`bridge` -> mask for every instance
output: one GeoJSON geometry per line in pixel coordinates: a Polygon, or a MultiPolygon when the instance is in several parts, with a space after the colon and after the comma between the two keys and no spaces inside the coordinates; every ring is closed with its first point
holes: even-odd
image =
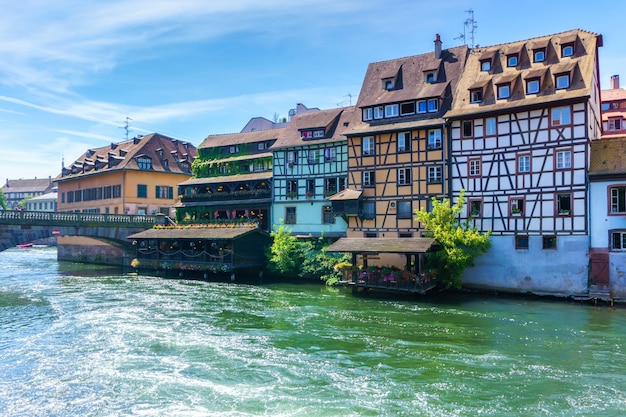
{"type": "Polygon", "coordinates": [[[126,238],[130,235],[151,228],[156,225],[167,225],[172,220],[162,214],[152,215],[134,215],[58,212],[16,211],[0,211],[0,252],[23,243],[54,236],[84,236],[102,240],[115,246],[126,248],[131,244],[126,238]]]}

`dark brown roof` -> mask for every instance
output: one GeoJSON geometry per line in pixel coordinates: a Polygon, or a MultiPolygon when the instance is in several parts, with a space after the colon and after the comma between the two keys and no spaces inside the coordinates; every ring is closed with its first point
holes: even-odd
{"type": "Polygon", "coordinates": [[[315,112],[299,114],[296,115],[282,133],[271,149],[274,150],[281,148],[334,142],[347,140],[343,133],[352,127],[357,112],[354,106],[350,107],[338,108],[327,110],[322,110],[315,112]],[[327,134],[322,138],[302,139],[302,131],[319,128],[324,128],[327,134]]]}
{"type": "Polygon", "coordinates": [[[325,250],[329,252],[369,253],[426,253],[436,241],[432,238],[340,238],[325,250]]]}
{"type": "Polygon", "coordinates": [[[602,35],[576,29],[571,31],[503,44],[485,47],[475,48],[468,56],[464,71],[459,82],[452,108],[446,115],[447,118],[465,117],[469,115],[495,111],[505,111],[521,106],[543,105],[559,101],[579,99],[593,96],[593,90],[598,86],[594,78],[597,60],[597,49],[602,43],[602,35]],[[496,88],[496,84],[515,79],[519,76],[524,79],[542,76],[547,71],[553,75],[565,72],[571,72],[571,83],[569,88],[556,90],[552,78],[546,78],[541,84],[540,93],[527,95],[522,87],[512,89],[510,98],[498,101],[496,93],[489,90],[496,88]],[[480,84],[486,87],[482,103],[471,103],[469,90],[480,84]],[[560,43],[570,43],[573,39],[577,42],[574,55],[570,57],[562,57],[557,47],[560,43]],[[496,57],[491,71],[481,71],[480,60],[484,55],[493,52],[496,57]],[[519,49],[520,58],[516,67],[507,67],[506,52],[519,49]],[[545,62],[533,62],[533,48],[543,48],[547,48],[545,62]],[[497,55],[498,50],[503,53],[497,55]],[[487,80],[493,81],[490,85],[487,80]]]}
{"type": "Polygon", "coordinates": [[[622,137],[605,138],[591,142],[591,154],[589,170],[589,176],[620,174],[626,174],[626,136],[620,136],[622,137]]]}
{"type": "Polygon", "coordinates": [[[65,168],[57,180],[62,181],[79,177],[107,172],[126,170],[145,170],[139,167],[137,159],[141,157],[147,157],[151,159],[152,167],[151,171],[191,175],[191,164],[197,155],[196,148],[189,143],[168,137],[157,133],[148,135],[117,143],[113,143],[109,146],[89,149],[69,166],[65,168]]]}
{"type": "Polygon", "coordinates": [[[434,52],[386,61],[377,62],[369,64],[356,107],[364,107],[439,96],[449,83],[455,84],[462,70],[467,51],[466,45],[442,50],[440,60],[443,66],[439,68],[439,72],[437,82],[433,84],[426,82],[424,78],[424,71],[432,70],[433,64],[439,62],[435,57],[434,52]],[[383,88],[382,81],[393,69],[402,67],[397,87],[389,91],[383,88]]]}
{"type": "Polygon", "coordinates": [[[225,226],[223,227],[188,228],[154,229],[147,230],[128,236],[128,239],[204,239],[227,240],[237,239],[245,235],[253,233],[263,233],[260,229],[248,227],[231,227],[225,226]]]}
{"type": "Polygon", "coordinates": [[[198,149],[213,148],[217,147],[259,142],[277,139],[286,128],[278,128],[280,129],[263,130],[239,133],[212,135],[207,136],[204,140],[198,147],[198,149]]]}

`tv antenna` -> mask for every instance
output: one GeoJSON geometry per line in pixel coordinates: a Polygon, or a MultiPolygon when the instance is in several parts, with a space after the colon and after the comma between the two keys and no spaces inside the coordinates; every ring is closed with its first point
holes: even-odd
{"type": "Polygon", "coordinates": [[[123,127],[119,127],[125,130],[125,139],[128,140],[129,135],[130,125],[129,121],[134,120],[126,116],[126,118],[123,127]]]}
{"type": "Polygon", "coordinates": [[[478,27],[477,22],[474,18],[474,13],[473,9],[469,9],[469,10],[464,11],[470,15],[464,22],[464,26],[463,33],[460,33],[455,39],[460,39],[464,42],[466,42],[467,35],[467,31],[469,31],[470,40],[469,47],[474,49],[475,43],[475,32],[478,27]]]}

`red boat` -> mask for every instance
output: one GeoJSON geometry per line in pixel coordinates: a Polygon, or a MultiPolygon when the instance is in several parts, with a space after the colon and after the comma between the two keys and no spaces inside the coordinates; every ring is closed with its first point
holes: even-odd
{"type": "Polygon", "coordinates": [[[31,243],[24,243],[16,245],[16,248],[32,248],[33,246],[33,244],[31,243]]]}

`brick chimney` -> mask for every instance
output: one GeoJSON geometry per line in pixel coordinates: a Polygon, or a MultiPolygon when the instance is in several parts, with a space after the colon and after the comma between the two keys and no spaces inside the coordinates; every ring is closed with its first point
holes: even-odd
{"type": "Polygon", "coordinates": [[[440,39],[440,35],[438,34],[436,34],[436,38],[434,42],[434,46],[435,58],[438,59],[441,57],[442,45],[442,43],[440,39]]]}
{"type": "Polygon", "coordinates": [[[618,89],[620,88],[619,81],[619,75],[612,75],[611,78],[611,89],[618,89]]]}

